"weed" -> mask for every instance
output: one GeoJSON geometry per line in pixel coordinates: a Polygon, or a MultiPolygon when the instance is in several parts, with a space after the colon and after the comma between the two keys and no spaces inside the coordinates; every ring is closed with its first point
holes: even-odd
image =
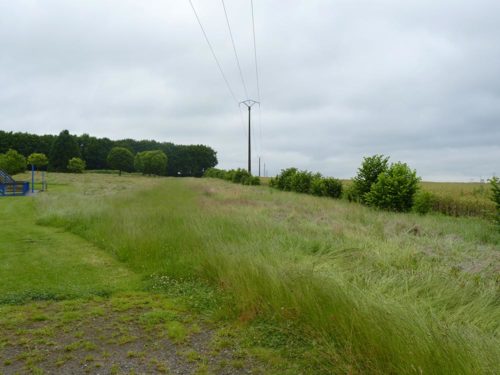
{"type": "Polygon", "coordinates": [[[188,333],[188,331],[182,323],[176,321],[166,322],[166,326],[168,337],[175,343],[181,343],[185,341],[187,337],[188,333]]]}

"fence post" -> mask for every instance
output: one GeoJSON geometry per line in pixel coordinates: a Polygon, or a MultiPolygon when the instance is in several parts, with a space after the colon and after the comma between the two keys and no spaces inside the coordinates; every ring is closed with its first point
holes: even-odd
{"type": "Polygon", "coordinates": [[[34,193],[34,183],[35,185],[34,178],[34,164],[31,165],[32,169],[31,167],[32,171],[32,193],[34,193]]]}

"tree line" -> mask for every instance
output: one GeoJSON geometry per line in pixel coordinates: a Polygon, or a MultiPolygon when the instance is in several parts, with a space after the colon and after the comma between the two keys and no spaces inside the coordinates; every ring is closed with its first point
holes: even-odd
{"type": "MultiPolygon", "coordinates": [[[[35,153],[47,155],[49,160],[48,169],[55,171],[67,171],[69,159],[76,158],[81,159],[88,170],[98,170],[109,169],[108,157],[112,149],[118,147],[126,149],[134,156],[145,152],[160,151],[167,157],[168,162],[160,175],[175,176],[201,177],[207,169],[216,166],[218,162],[216,153],[211,147],[203,145],[177,145],[170,142],[158,142],[154,140],[136,140],[132,139],[112,140],[108,138],[97,138],[87,134],[79,135],[72,135],[65,129],[58,135],[40,135],[18,132],[8,132],[0,130],[0,154],[4,154],[11,150],[15,150],[25,157],[35,153]]],[[[140,160],[136,164],[141,167],[140,160]]],[[[157,161],[158,156],[153,160],[157,161]]]]}

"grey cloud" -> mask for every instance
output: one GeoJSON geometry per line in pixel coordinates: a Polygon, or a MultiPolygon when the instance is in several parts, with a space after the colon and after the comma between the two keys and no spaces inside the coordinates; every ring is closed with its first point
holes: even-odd
{"type": "MultiPolygon", "coordinates": [[[[254,111],[254,171],[259,153],[272,174],[292,165],[340,177],[353,176],[363,156],[380,152],[408,163],[426,179],[467,180],[500,173],[500,43],[500,2],[493,0],[464,1],[398,0],[317,0],[293,1],[255,1],[263,112],[254,111]]],[[[187,2],[97,0],[76,2],[57,0],[20,1],[0,1],[0,128],[5,130],[57,133],[63,128],[112,138],[131,137],[183,143],[205,143],[217,148],[221,167],[246,167],[246,130],[238,108],[224,84],[187,2]]],[[[194,0],[202,21],[238,99],[245,99],[219,2],[194,0]]],[[[247,0],[226,1],[250,97],[257,98],[249,9],[247,0]]]]}

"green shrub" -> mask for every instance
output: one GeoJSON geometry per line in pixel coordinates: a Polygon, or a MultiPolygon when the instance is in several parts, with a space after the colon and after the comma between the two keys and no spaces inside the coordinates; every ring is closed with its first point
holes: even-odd
{"type": "Polygon", "coordinates": [[[376,183],[380,174],[388,170],[388,163],[389,157],[385,157],[384,155],[375,155],[373,156],[364,158],[361,166],[358,170],[358,174],[353,180],[353,186],[350,191],[351,200],[363,203],[367,203],[366,195],[370,192],[372,185],[376,183]]]}
{"type": "Polygon", "coordinates": [[[247,181],[249,186],[250,185],[256,186],[261,185],[261,181],[259,177],[257,176],[251,176],[247,181]]]}
{"type": "Polygon", "coordinates": [[[253,176],[243,169],[230,170],[226,171],[221,169],[213,168],[209,168],[204,172],[204,177],[217,178],[226,180],[230,181],[234,183],[239,183],[245,185],[260,185],[260,178],[256,176],[253,176]]]}
{"type": "Polygon", "coordinates": [[[310,187],[310,194],[317,196],[324,196],[325,194],[325,187],[324,180],[320,174],[317,174],[313,176],[310,187]]]}
{"type": "Polygon", "coordinates": [[[372,206],[390,211],[405,212],[411,210],[414,201],[414,197],[418,187],[419,178],[416,175],[416,171],[410,169],[407,164],[399,162],[394,164],[385,172],[381,173],[378,177],[377,182],[373,184],[369,193],[364,195],[366,203],[372,206]]]}
{"type": "Polygon", "coordinates": [[[10,149],[4,154],[0,154],[0,169],[11,175],[12,175],[26,171],[26,158],[21,154],[15,150],[10,149]]]}
{"type": "Polygon", "coordinates": [[[224,179],[226,178],[226,174],[227,172],[221,169],[213,168],[208,168],[204,173],[203,177],[214,178],[224,179]]]}
{"type": "Polygon", "coordinates": [[[299,171],[295,168],[290,168],[282,170],[280,174],[276,176],[275,181],[275,187],[281,190],[290,191],[292,190],[292,182],[293,176],[299,171]]]}
{"type": "Polygon", "coordinates": [[[333,178],[323,178],[320,173],[313,174],[312,172],[306,171],[299,171],[295,168],[289,168],[281,171],[280,174],[270,180],[269,185],[271,187],[286,191],[294,191],[294,192],[310,194],[317,196],[324,196],[334,198],[339,198],[342,194],[342,183],[340,180],[333,178]]]}
{"type": "Polygon", "coordinates": [[[354,184],[350,184],[345,190],[344,188],[344,198],[346,199],[350,202],[354,202],[361,203],[359,197],[356,186],[354,184]]]}
{"type": "Polygon", "coordinates": [[[290,180],[291,183],[290,190],[299,193],[309,193],[311,188],[311,183],[313,179],[312,173],[307,171],[299,171],[294,174],[293,175],[290,180]]]}
{"type": "Polygon", "coordinates": [[[435,199],[434,195],[432,193],[424,191],[419,191],[415,196],[413,208],[414,211],[422,215],[424,215],[428,213],[432,210],[435,199]]]}
{"type": "Polygon", "coordinates": [[[236,183],[240,183],[244,184],[247,178],[252,176],[247,172],[249,171],[239,168],[235,170],[232,175],[232,182],[236,183]]]}
{"type": "Polygon", "coordinates": [[[339,198],[341,197],[343,188],[342,183],[339,179],[333,178],[324,178],[322,181],[324,192],[323,190],[323,195],[328,197],[335,198],[339,198]]]}
{"type": "Polygon", "coordinates": [[[75,157],[70,159],[67,166],[67,170],[70,172],[75,173],[83,173],[86,167],[86,163],[82,159],[75,157]]]}
{"type": "Polygon", "coordinates": [[[235,170],[228,170],[225,175],[224,178],[225,180],[232,181],[233,179],[234,173],[235,175],[235,170]]]}
{"type": "Polygon", "coordinates": [[[492,192],[491,200],[495,203],[496,207],[496,220],[499,225],[500,225],[500,179],[497,177],[493,177],[490,181],[492,192]]]}
{"type": "Polygon", "coordinates": [[[249,185],[248,181],[252,177],[250,176],[243,175],[240,180],[239,183],[243,185],[249,185]]]}
{"type": "Polygon", "coordinates": [[[310,193],[316,196],[323,196],[333,198],[340,198],[342,194],[342,183],[339,179],[331,178],[326,178],[320,177],[322,176],[318,174],[313,177],[311,184],[310,193]]]}

